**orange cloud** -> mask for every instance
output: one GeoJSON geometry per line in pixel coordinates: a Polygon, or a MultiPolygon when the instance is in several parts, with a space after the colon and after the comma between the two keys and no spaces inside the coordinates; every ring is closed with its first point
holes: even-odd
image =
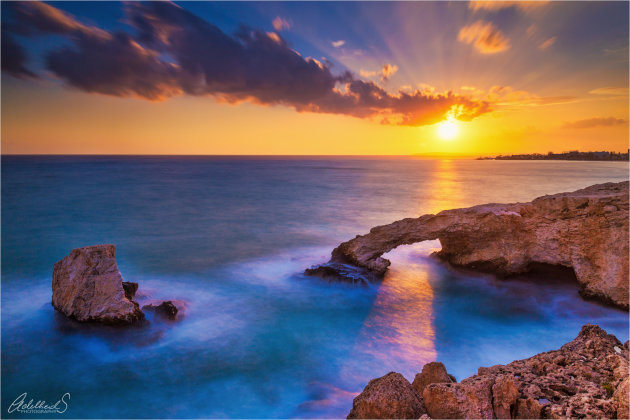
{"type": "Polygon", "coordinates": [[[398,71],[398,66],[390,64],[384,64],[380,70],[376,71],[360,70],[360,74],[362,77],[369,78],[373,77],[378,76],[380,77],[381,81],[385,82],[398,71]]]}
{"type": "Polygon", "coordinates": [[[548,3],[548,1],[469,1],[469,9],[476,11],[482,10],[495,11],[511,7],[515,7],[527,12],[535,9],[548,3]]]}
{"type": "MultiPolygon", "coordinates": [[[[25,36],[63,35],[69,43],[45,55],[46,70],[70,86],[86,92],[122,97],[134,96],[153,101],[164,100],[177,95],[205,96],[231,103],[247,101],[262,105],[282,105],[294,108],[297,112],[313,112],[337,114],[369,119],[388,124],[416,126],[435,123],[450,115],[462,120],[469,120],[490,111],[490,104],[450,92],[439,93],[417,90],[392,94],[374,82],[361,80],[349,71],[333,74],[328,62],[305,57],[293,50],[278,33],[242,28],[233,36],[226,34],[213,24],[171,3],[154,2],[150,3],[131,3],[126,6],[127,18],[136,31],[106,31],[85,26],[57,9],[38,3],[11,3],[18,21],[12,30],[25,36]]],[[[14,55],[15,63],[7,69],[3,54],[3,69],[19,76],[22,69],[19,54],[14,55]]],[[[383,81],[399,70],[397,66],[386,63],[378,73],[383,81]]]]}
{"type": "Polygon", "coordinates": [[[579,120],[572,122],[565,122],[562,127],[572,129],[585,129],[599,127],[607,127],[619,125],[627,124],[628,120],[612,117],[596,117],[592,118],[579,120]]]}
{"type": "Polygon", "coordinates": [[[544,41],[540,44],[538,45],[538,49],[543,50],[543,51],[547,49],[553,45],[556,41],[557,39],[558,38],[554,36],[544,41]]]}
{"type": "Polygon", "coordinates": [[[287,30],[291,28],[291,24],[286,20],[279,16],[277,16],[272,22],[273,28],[277,31],[287,30]]]}
{"type": "Polygon", "coordinates": [[[628,87],[602,87],[604,88],[600,88],[594,89],[588,92],[588,93],[596,95],[602,95],[623,96],[627,96],[629,92],[629,91],[628,87]]]}
{"type": "Polygon", "coordinates": [[[345,43],[345,41],[343,40],[339,40],[337,41],[332,41],[331,43],[333,47],[337,48],[342,47],[345,43]]]}
{"type": "Polygon", "coordinates": [[[498,28],[491,23],[480,20],[472,24],[464,27],[460,29],[458,36],[458,41],[468,44],[472,44],[481,54],[495,54],[506,50],[510,48],[510,45],[509,41],[498,28]]]}

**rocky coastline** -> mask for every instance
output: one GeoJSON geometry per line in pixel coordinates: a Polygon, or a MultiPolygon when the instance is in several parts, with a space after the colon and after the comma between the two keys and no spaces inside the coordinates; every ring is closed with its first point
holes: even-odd
{"type": "Polygon", "coordinates": [[[123,325],[138,324],[145,320],[144,310],[153,311],[166,319],[173,320],[177,318],[178,309],[172,301],[157,302],[146,305],[141,310],[139,304],[134,299],[139,287],[138,283],[124,281],[119,271],[115,257],[115,245],[109,244],[103,244],[73,249],[70,254],[55,264],[53,270],[52,293],[52,304],[54,308],[66,316],[79,322],[91,322],[114,325],[123,325]]]}
{"type": "Polygon", "coordinates": [[[629,230],[628,195],[629,182],[625,182],[598,184],[577,191],[543,196],[526,203],[498,204],[492,203],[467,208],[448,210],[415,218],[409,218],[373,228],[366,235],[359,235],[334,249],[329,262],[306,270],[305,274],[358,283],[383,276],[391,263],[381,255],[399,246],[434,239],[440,240],[442,248],[437,257],[455,267],[493,273],[499,276],[510,276],[527,272],[537,265],[561,266],[572,270],[579,285],[581,296],[628,310],[628,280],[629,230]]]}
{"type": "Polygon", "coordinates": [[[506,365],[479,368],[478,374],[458,382],[448,373],[442,363],[434,362],[427,364],[411,383],[400,374],[392,372],[380,378],[373,379],[353,401],[353,405],[347,419],[396,418],[416,419],[421,418],[447,419],[470,418],[494,419],[513,418],[519,419],[556,418],[611,418],[628,419],[629,380],[628,343],[622,344],[615,336],[608,334],[598,326],[588,324],[583,326],[577,338],[554,351],[541,353],[527,359],[515,361],[506,365]]]}

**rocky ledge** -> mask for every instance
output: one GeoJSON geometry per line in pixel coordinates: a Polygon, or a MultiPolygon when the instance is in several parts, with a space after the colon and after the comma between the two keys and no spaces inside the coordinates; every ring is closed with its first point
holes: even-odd
{"type": "MultiPolygon", "coordinates": [[[[118,269],[115,257],[115,245],[107,244],[101,245],[89,246],[72,250],[70,254],[54,265],[52,287],[52,303],[53,307],[68,317],[81,322],[98,322],[106,324],[129,324],[146,319],[145,315],[140,309],[139,304],[133,300],[139,284],[131,282],[124,282],[118,269]]],[[[173,320],[177,313],[177,308],[169,301],[169,309],[173,320]]]]}
{"type": "Polygon", "coordinates": [[[577,338],[557,350],[538,354],[528,359],[515,361],[507,365],[498,365],[487,368],[479,368],[478,374],[457,383],[440,362],[427,363],[411,384],[399,373],[392,372],[369,383],[361,394],[354,399],[348,419],[366,418],[438,418],[442,419],[473,418],[491,419],[512,418],[526,419],[549,418],[611,418],[628,419],[629,378],[628,342],[623,346],[616,337],[608,334],[598,326],[588,324],[583,327],[577,338]]]}
{"type": "Polygon", "coordinates": [[[623,308],[628,308],[629,203],[628,182],[595,185],[574,192],[543,196],[527,203],[499,204],[486,204],[467,208],[442,211],[437,214],[405,219],[371,229],[369,233],[343,243],[333,250],[331,260],[326,264],[306,270],[306,274],[330,278],[335,275],[342,280],[357,282],[356,272],[347,267],[352,266],[376,276],[383,276],[390,264],[383,254],[401,245],[439,239],[442,249],[436,255],[453,266],[494,273],[503,277],[523,273],[540,264],[563,266],[573,270],[580,286],[582,296],[595,299],[623,308]]]}

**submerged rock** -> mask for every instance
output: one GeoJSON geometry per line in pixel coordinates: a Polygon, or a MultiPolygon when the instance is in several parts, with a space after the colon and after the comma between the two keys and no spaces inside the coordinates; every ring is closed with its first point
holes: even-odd
{"type": "Polygon", "coordinates": [[[443,248],[437,256],[455,266],[490,272],[505,276],[528,272],[533,265],[542,264],[561,266],[572,269],[581,288],[582,296],[595,299],[624,308],[628,308],[629,236],[629,182],[597,184],[578,191],[540,197],[528,203],[500,204],[487,204],[466,208],[443,211],[437,214],[405,219],[371,229],[369,233],[343,243],[333,250],[330,262],[326,266],[326,276],[332,276],[337,269],[341,279],[347,278],[342,271],[349,265],[364,269],[377,276],[383,276],[391,263],[381,255],[401,245],[439,239],[443,248]]]}
{"type": "MultiPolygon", "coordinates": [[[[628,418],[629,378],[628,350],[613,335],[609,335],[597,326],[588,324],[583,326],[577,338],[557,350],[538,354],[528,359],[518,360],[506,365],[498,365],[488,368],[480,368],[479,373],[458,383],[434,383],[424,386],[421,400],[428,415],[432,418],[531,418],[628,418]],[[615,347],[623,350],[617,352],[615,347]]],[[[369,414],[378,413],[390,406],[397,397],[391,397],[401,385],[383,381],[379,383],[379,399],[372,398],[369,412],[363,418],[370,418],[369,414]]],[[[446,379],[440,367],[434,365],[427,371],[436,371],[441,379],[446,379]]],[[[375,381],[371,381],[362,394],[373,394],[374,390],[367,389],[375,381]]],[[[355,399],[352,414],[357,406],[355,399]]]]}
{"type": "Polygon", "coordinates": [[[67,256],[54,265],[52,287],[52,304],[54,308],[71,318],[81,322],[98,322],[110,324],[127,324],[144,319],[144,315],[136,302],[127,297],[123,286],[122,277],[118,269],[115,258],[115,245],[97,245],[75,249],[67,256]]]}
{"type": "Polygon", "coordinates": [[[376,280],[377,276],[365,269],[348,264],[334,263],[331,262],[310,268],[305,270],[305,275],[310,276],[315,276],[320,277],[330,282],[341,281],[351,283],[353,284],[368,285],[376,280]]]}
{"type": "Polygon", "coordinates": [[[421,398],[409,382],[399,373],[391,372],[380,378],[372,380],[366,387],[361,394],[356,397],[353,402],[353,407],[347,417],[349,419],[417,419],[426,412],[423,407],[421,398]]]}
{"type": "Polygon", "coordinates": [[[173,320],[177,319],[178,309],[172,301],[164,301],[159,304],[151,304],[143,306],[142,309],[146,311],[154,311],[157,315],[173,320]]]}

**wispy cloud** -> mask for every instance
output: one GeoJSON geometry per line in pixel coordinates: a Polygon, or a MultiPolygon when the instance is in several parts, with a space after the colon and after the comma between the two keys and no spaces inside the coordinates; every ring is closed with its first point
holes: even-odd
{"type": "MultiPolygon", "coordinates": [[[[126,20],[135,30],[110,32],[84,25],[59,9],[40,3],[9,3],[16,22],[12,30],[25,36],[61,35],[67,39],[67,44],[45,55],[46,69],[69,86],[87,92],[123,97],[133,96],[150,100],[164,100],[177,95],[205,96],[233,103],[246,101],[264,105],[282,105],[291,107],[300,112],[333,113],[374,120],[389,124],[418,126],[438,122],[448,114],[462,120],[470,120],[491,110],[491,103],[450,92],[437,93],[419,90],[391,93],[371,81],[360,80],[348,70],[334,75],[327,62],[304,56],[293,50],[279,34],[243,27],[233,36],[224,33],[221,29],[176,5],[165,2],[129,3],[125,5],[126,20]]],[[[398,67],[389,65],[381,70],[382,77],[391,77],[398,67]]],[[[13,64],[3,63],[3,69],[9,67],[20,74],[19,54],[13,64]]]]}
{"type": "Polygon", "coordinates": [[[275,30],[279,32],[279,31],[286,30],[290,29],[292,25],[291,26],[290,22],[279,16],[277,16],[272,22],[272,24],[275,30]]]}
{"type": "Polygon", "coordinates": [[[565,122],[562,127],[570,129],[584,129],[600,127],[608,127],[627,124],[629,122],[625,119],[618,118],[612,117],[593,117],[595,118],[583,119],[572,122],[565,122]]]}
{"type": "Polygon", "coordinates": [[[554,36],[545,40],[538,45],[538,49],[543,51],[551,47],[556,42],[557,38],[557,37],[554,36]]]}
{"type": "Polygon", "coordinates": [[[360,74],[362,77],[369,78],[377,76],[379,77],[381,81],[385,82],[398,71],[398,66],[390,64],[384,64],[382,68],[377,71],[360,70],[360,74]]]}
{"type": "Polygon", "coordinates": [[[345,43],[345,41],[343,40],[339,40],[337,41],[332,41],[331,43],[333,47],[338,48],[342,47],[345,43]]]}
{"type": "Polygon", "coordinates": [[[476,12],[482,10],[495,11],[507,8],[517,8],[527,12],[527,11],[531,11],[536,9],[547,4],[549,2],[547,1],[494,1],[470,1],[468,8],[476,12]]]}
{"type": "Polygon", "coordinates": [[[468,44],[472,44],[480,53],[487,54],[493,54],[501,52],[510,48],[510,42],[497,27],[491,23],[480,20],[472,24],[464,27],[460,29],[458,36],[458,41],[468,44]]]}
{"type": "Polygon", "coordinates": [[[603,87],[601,88],[597,88],[592,90],[588,92],[589,94],[600,95],[623,96],[627,96],[629,92],[629,87],[603,87]]]}

